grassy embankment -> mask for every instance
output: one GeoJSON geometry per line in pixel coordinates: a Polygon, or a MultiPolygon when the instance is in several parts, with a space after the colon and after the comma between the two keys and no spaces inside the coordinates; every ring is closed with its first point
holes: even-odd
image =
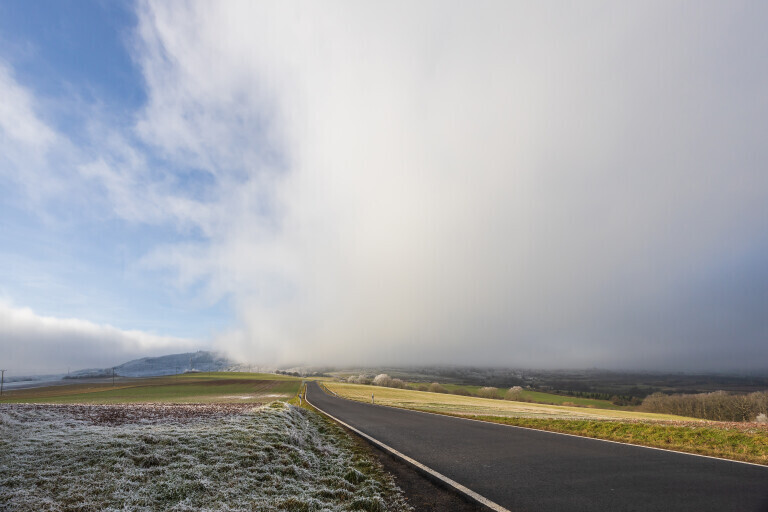
{"type": "Polygon", "coordinates": [[[372,392],[378,404],[470,418],[517,426],[609,440],[768,465],[768,428],[755,424],[713,422],[677,416],[629,411],[570,407],[467,397],[454,395],[329,382],[324,385],[343,397],[369,403],[372,392]]]}
{"type": "Polygon", "coordinates": [[[268,401],[289,399],[295,395],[301,383],[301,378],[278,375],[232,372],[213,372],[209,373],[180,374],[175,376],[135,379],[118,379],[114,386],[110,383],[76,383],[64,385],[9,391],[0,399],[0,403],[67,403],[102,404],[135,403],[261,403],[268,401]]]}

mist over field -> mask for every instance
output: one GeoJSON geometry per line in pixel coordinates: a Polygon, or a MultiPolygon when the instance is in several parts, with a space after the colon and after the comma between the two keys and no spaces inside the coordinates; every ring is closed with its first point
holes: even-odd
{"type": "MultiPolygon", "coordinates": [[[[74,260],[84,252],[99,255],[96,284],[86,268],[58,272],[35,245],[2,254],[33,277],[3,274],[1,319],[19,318],[30,307],[26,322],[2,320],[2,338],[28,348],[13,363],[56,366],[94,353],[90,344],[128,347],[112,365],[133,357],[212,347],[240,360],[285,365],[469,364],[520,367],[588,367],[673,370],[754,370],[768,367],[768,144],[766,4],[755,2],[646,2],[634,5],[595,1],[575,4],[401,2],[375,3],[133,3],[120,41],[137,76],[133,103],[112,108],[109,95],[79,96],[88,129],[73,135],[52,105],[71,111],[75,102],[47,91],[25,75],[23,58],[0,51],[0,97],[17,97],[0,114],[0,178],[21,200],[0,199],[5,210],[65,219],[40,221],[39,231],[76,230],[77,251],[62,241],[62,258],[74,260]],[[102,217],[122,249],[104,254],[95,245],[102,217]],[[75,288],[73,282],[85,290],[77,303],[56,290],[75,288]]],[[[15,240],[23,222],[8,216],[0,236],[15,240]]]]}

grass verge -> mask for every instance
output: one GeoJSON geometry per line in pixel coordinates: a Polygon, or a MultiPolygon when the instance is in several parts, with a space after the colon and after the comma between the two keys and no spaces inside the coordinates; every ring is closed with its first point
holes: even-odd
{"type": "Polygon", "coordinates": [[[746,425],[737,425],[719,426],[712,424],[678,425],[653,423],[583,420],[562,420],[482,416],[477,416],[473,419],[516,426],[569,434],[703,455],[768,465],[768,429],[746,425]]]}

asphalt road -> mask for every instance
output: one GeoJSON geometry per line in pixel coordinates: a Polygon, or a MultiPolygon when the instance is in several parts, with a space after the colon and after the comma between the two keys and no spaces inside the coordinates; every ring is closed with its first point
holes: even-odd
{"type": "Polygon", "coordinates": [[[314,381],[307,386],[307,398],[316,407],[514,512],[521,511],[755,511],[768,512],[768,468],[728,461],[506,426],[355,402],[325,394],[314,381]]]}

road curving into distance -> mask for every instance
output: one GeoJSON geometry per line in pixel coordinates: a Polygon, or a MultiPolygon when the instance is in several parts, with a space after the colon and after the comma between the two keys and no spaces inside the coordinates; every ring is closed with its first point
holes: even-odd
{"type": "Polygon", "coordinates": [[[322,391],[316,382],[309,382],[306,397],[313,406],[426,466],[510,511],[716,511],[753,511],[768,512],[768,467],[527,429],[356,402],[332,396],[322,391]]]}

